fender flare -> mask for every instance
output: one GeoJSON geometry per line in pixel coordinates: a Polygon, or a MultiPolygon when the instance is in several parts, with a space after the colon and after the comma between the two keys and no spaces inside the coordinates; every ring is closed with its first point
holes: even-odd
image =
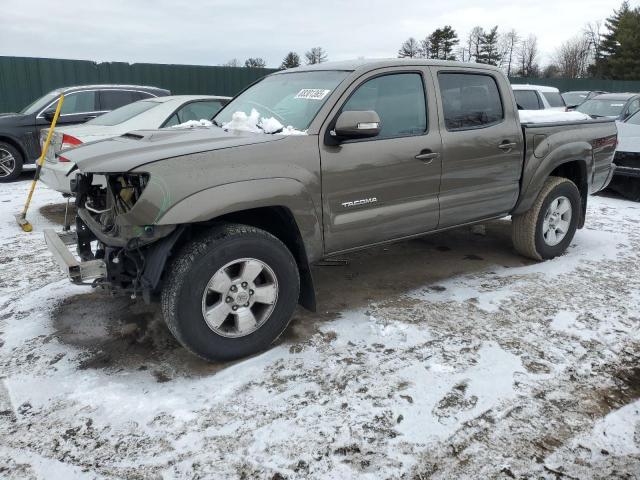
{"type": "Polygon", "coordinates": [[[277,177],[248,180],[218,185],[195,193],[179,201],[165,212],[155,223],[161,225],[189,224],[207,222],[223,215],[263,207],[285,207],[292,213],[298,228],[305,250],[308,262],[312,263],[323,256],[323,233],[321,221],[321,213],[317,208],[310,194],[301,182],[292,178],[277,177]]]}
{"type": "Polygon", "coordinates": [[[586,207],[586,197],[588,196],[591,182],[591,174],[593,167],[593,159],[591,146],[583,142],[576,142],[559,148],[551,152],[552,153],[540,161],[536,159],[529,159],[529,165],[524,167],[522,187],[520,198],[513,209],[512,214],[520,214],[529,210],[534,203],[544,183],[554,170],[563,165],[568,163],[579,162],[584,168],[584,183],[577,186],[581,193],[583,206],[586,207]]]}

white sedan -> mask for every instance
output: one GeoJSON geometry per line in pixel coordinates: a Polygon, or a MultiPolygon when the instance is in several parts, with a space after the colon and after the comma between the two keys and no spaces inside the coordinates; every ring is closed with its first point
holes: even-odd
{"type": "MultiPolygon", "coordinates": [[[[49,187],[65,194],[70,194],[70,179],[67,175],[74,165],[64,157],[64,150],[76,147],[84,143],[115,137],[136,130],[165,128],[198,123],[206,124],[232,98],[217,96],[167,96],[143,100],[127,105],[80,125],[59,128],[55,131],[39,178],[49,187]]],[[[48,130],[42,130],[41,141],[46,137],[48,130]]]]}

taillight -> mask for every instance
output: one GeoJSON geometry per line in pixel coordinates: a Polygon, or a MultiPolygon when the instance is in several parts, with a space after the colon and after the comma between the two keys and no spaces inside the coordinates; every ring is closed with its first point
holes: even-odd
{"type": "Polygon", "coordinates": [[[77,147],[79,145],[83,143],[83,142],[75,137],[72,136],[67,134],[63,134],[61,144],[61,150],[65,150],[65,149],[77,147]]]}

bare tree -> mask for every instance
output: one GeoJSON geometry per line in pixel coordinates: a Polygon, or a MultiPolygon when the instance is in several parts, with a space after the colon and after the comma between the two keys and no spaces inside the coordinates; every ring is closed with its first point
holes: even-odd
{"type": "Polygon", "coordinates": [[[588,68],[591,62],[591,46],[589,38],[585,35],[581,35],[569,40],[563,43],[557,50],[554,57],[554,62],[557,66],[562,76],[566,78],[580,78],[586,76],[588,68]]]}
{"type": "Polygon", "coordinates": [[[515,69],[514,68],[516,52],[520,41],[520,37],[515,29],[513,29],[501,36],[500,45],[501,56],[502,60],[501,65],[508,77],[511,76],[515,69]]]}
{"type": "Polygon", "coordinates": [[[245,67],[250,68],[265,68],[266,64],[265,60],[259,57],[255,57],[257,58],[248,58],[245,62],[245,67]]]}
{"type": "Polygon", "coordinates": [[[314,47],[305,53],[306,60],[308,65],[318,64],[326,62],[328,57],[327,54],[322,47],[314,47]]]}
{"type": "Polygon", "coordinates": [[[476,26],[471,31],[467,37],[466,44],[459,52],[462,61],[471,62],[476,62],[480,53],[480,49],[482,44],[482,40],[484,36],[484,31],[482,27],[476,26]]]}
{"type": "Polygon", "coordinates": [[[238,59],[236,58],[234,58],[232,59],[221,65],[221,66],[230,67],[240,67],[240,63],[238,59]]]}
{"type": "Polygon", "coordinates": [[[415,38],[411,37],[402,44],[398,52],[398,58],[417,58],[423,56],[422,50],[418,41],[415,38]]]}
{"type": "Polygon", "coordinates": [[[529,77],[539,75],[539,67],[537,63],[538,52],[537,39],[535,35],[531,34],[528,38],[521,42],[517,50],[516,55],[518,63],[518,73],[520,76],[529,77]]]}
{"type": "Polygon", "coordinates": [[[601,21],[596,21],[598,22],[589,23],[585,26],[584,30],[584,34],[589,42],[589,46],[591,51],[593,62],[595,62],[601,58],[602,50],[602,40],[603,34],[601,21]]]}

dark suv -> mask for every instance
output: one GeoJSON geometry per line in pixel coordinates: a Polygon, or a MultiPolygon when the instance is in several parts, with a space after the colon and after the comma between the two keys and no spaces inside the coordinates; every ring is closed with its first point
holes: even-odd
{"type": "Polygon", "coordinates": [[[142,99],[170,95],[170,91],[154,87],[127,85],[87,85],[81,86],[61,88],[50,92],[36,100],[18,113],[0,114],[0,183],[14,180],[21,172],[24,164],[34,163],[40,155],[40,130],[49,126],[60,95],[64,92],[65,98],[58,124],[65,125],[83,123],[98,116],[125,105],[142,99]]]}

